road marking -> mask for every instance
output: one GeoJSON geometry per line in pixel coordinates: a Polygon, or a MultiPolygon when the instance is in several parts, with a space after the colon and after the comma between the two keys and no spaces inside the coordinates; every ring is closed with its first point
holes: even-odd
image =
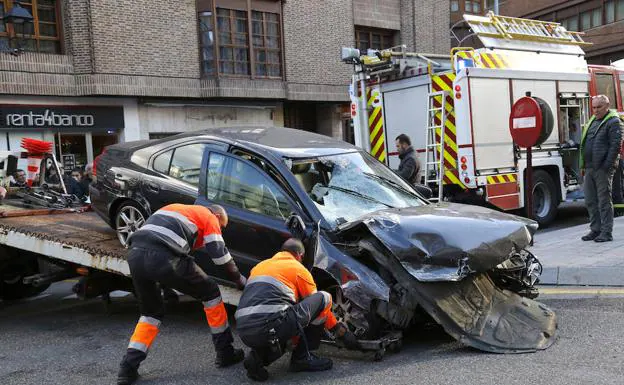
{"type": "Polygon", "coordinates": [[[540,288],[539,290],[541,294],[555,295],[559,294],[563,295],[574,294],[596,294],[594,295],[607,294],[624,295],[624,288],[597,288],[593,287],[583,288],[567,288],[559,287],[557,288],[540,288]]]}

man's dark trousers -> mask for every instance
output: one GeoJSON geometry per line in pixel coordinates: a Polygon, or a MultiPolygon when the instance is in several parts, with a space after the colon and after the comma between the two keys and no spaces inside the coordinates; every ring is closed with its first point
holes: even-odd
{"type": "Polygon", "coordinates": [[[587,168],[584,180],[584,188],[585,202],[590,218],[590,228],[592,232],[599,233],[611,234],[613,227],[613,219],[612,186],[615,168],[612,167],[608,170],[587,168]]]}
{"type": "Polygon", "coordinates": [[[241,340],[261,357],[265,366],[280,358],[285,351],[287,343],[292,337],[301,335],[300,331],[303,330],[305,337],[300,339],[293,353],[293,358],[302,359],[307,355],[307,351],[313,351],[319,348],[324,331],[324,321],[319,324],[315,324],[314,320],[318,317],[325,307],[323,296],[319,291],[285,310],[271,319],[267,319],[264,325],[260,325],[249,330],[237,330],[241,340]],[[275,335],[279,340],[279,351],[274,351],[268,342],[272,337],[270,332],[273,328],[275,335]]]}

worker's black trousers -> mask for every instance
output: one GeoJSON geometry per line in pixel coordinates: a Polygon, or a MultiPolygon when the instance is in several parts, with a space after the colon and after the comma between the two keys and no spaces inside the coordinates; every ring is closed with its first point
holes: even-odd
{"type": "Polygon", "coordinates": [[[129,267],[140,309],[141,317],[122,363],[137,368],[146,357],[148,348],[158,332],[158,328],[165,312],[164,304],[161,292],[160,284],[187,294],[203,302],[211,331],[214,345],[217,352],[227,352],[232,349],[233,336],[227,321],[227,315],[223,306],[218,285],[195,263],[193,258],[189,256],[176,256],[164,249],[151,249],[134,247],[129,251],[128,258],[129,267]],[[219,321],[218,329],[211,325],[211,317],[219,321]]]}
{"type": "Polygon", "coordinates": [[[264,366],[268,365],[281,357],[285,351],[288,341],[295,336],[300,336],[299,340],[292,354],[293,359],[301,359],[306,357],[308,351],[318,350],[325,328],[324,321],[318,325],[316,321],[326,305],[326,300],[321,292],[317,292],[285,310],[277,316],[269,316],[263,325],[247,329],[237,329],[237,333],[245,345],[256,351],[263,360],[264,366]],[[271,333],[272,328],[275,332],[275,336],[279,341],[279,348],[272,346],[270,342],[273,337],[271,333]]]}

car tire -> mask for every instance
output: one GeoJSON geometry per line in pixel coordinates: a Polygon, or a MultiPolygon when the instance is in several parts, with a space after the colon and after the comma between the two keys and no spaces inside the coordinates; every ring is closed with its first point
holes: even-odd
{"type": "MultiPolygon", "coordinates": [[[[533,210],[534,212],[531,218],[538,222],[541,227],[545,227],[552,223],[556,216],[559,202],[558,191],[554,182],[549,173],[543,170],[535,170],[533,173],[533,210]]],[[[525,201],[525,207],[524,212],[528,217],[528,213],[525,201]]]]}
{"type": "Polygon", "coordinates": [[[119,241],[123,247],[127,247],[127,243],[128,237],[144,224],[148,216],[147,215],[142,207],[135,201],[128,200],[122,203],[115,212],[114,219],[115,228],[119,241]]]}

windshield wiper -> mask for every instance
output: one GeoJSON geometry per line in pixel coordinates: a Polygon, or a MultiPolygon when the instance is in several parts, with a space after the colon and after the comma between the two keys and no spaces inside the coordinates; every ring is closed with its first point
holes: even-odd
{"type": "Polygon", "coordinates": [[[405,188],[396,182],[391,180],[387,178],[376,174],[365,172],[363,172],[364,175],[372,177],[377,180],[380,180],[385,182],[389,184],[410,195],[415,195],[421,198],[418,194],[405,188]]]}
{"type": "Polygon", "coordinates": [[[343,192],[352,195],[371,201],[380,204],[384,205],[389,208],[394,208],[394,207],[388,204],[378,200],[374,198],[356,191],[340,187],[334,186],[324,186],[322,187],[326,188],[343,192]]]}

